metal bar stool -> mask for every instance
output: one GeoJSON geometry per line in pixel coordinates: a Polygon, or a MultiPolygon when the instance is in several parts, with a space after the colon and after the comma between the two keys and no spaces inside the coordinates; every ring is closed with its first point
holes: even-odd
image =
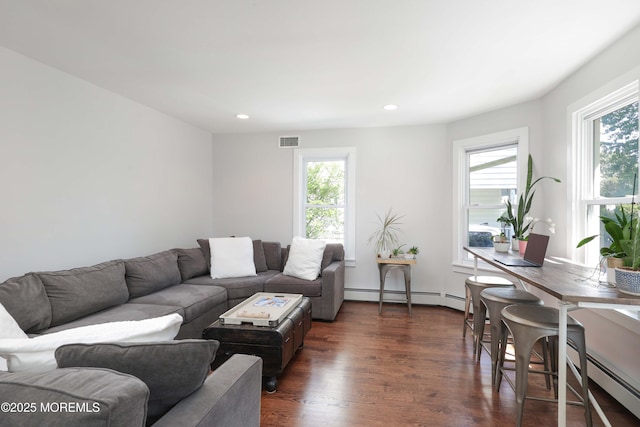
{"type": "MultiPolygon", "coordinates": [[[[477,343],[477,361],[479,362],[483,346],[487,351],[491,357],[492,365],[492,385],[495,385],[495,380],[500,348],[503,342],[501,338],[501,328],[502,324],[501,315],[501,310],[505,307],[514,304],[527,304],[541,306],[544,304],[541,299],[530,293],[520,289],[499,287],[495,288],[484,289],[480,294],[480,298],[489,315],[490,329],[490,349],[485,348],[483,340],[479,339],[477,343]]],[[[543,348],[545,370],[549,369],[546,356],[546,348],[543,348]]],[[[479,336],[482,337],[484,334],[485,323],[480,324],[479,336]]],[[[549,389],[549,377],[547,377],[547,386],[549,389]]]]}
{"type": "MultiPolygon", "coordinates": [[[[554,308],[541,306],[517,304],[505,307],[502,311],[502,339],[505,343],[509,330],[514,341],[516,360],[516,382],[515,387],[517,410],[517,426],[521,426],[528,381],[528,366],[534,344],[542,338],[550,338],[552,351],[552,371],[557,372],[557,341],[559,333],[559,311],[554,308]]],[[[578,352],[580,363],[582,383],[581,402],[570,402],[576,404],[584,405],[586,426],[592,427],[592,419],[589,402],[586,350],[584,328],[578,321],[568,316],[567,334],[568,340],[578,352]]],[[[499,365],[496,375],[496,387],[498,391],[504,371],[503,366],[506,346],[502,346],[500,353],[499,365]]],[[[536,398],[540,400],[557,401],[557,375],[554,379],[555,400],[536,398]]],[[[566,363],[566,361],[559,361],[559,363],[566,363]]],[[[577,393],[570,387],[572,392],[577,393]]]]}
{"type": "Polygon", "coordinates": [[[473,354],[476,354],[477,340],[483,337],[478,338],[479,324],[485,322],[486,318],[486,312],[480,300],[480,294],[482,290],[494,287],[509,287],[514,288],[515,286],[512,282],[502,277],[496,276],[470,276],[465,281],[465,307],[463,329],[463,337],[466,337],[466,332],[467,328],[471,329],[473,336],[474,343],[473,350],[473,354]],[[473,305],[473,316],[470,316],[470,305],[473,305]]]}

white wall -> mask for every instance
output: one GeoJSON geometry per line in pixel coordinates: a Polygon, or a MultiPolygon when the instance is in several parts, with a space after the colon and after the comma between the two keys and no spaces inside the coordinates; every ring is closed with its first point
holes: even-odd
{"type": "Polygon", "coordinates": [[[0,47],[0,202],[0,281],[31,271],[59,269],[89,265],[111,259],[141,256],[178,246],[196,247],[195,239],[212,232],[212,150],[210,134],[52,68],[0,47]]]}
{"type": "MultiPolygon", "coordinates": [[[[301,148],[316,148],[340,146],[357,147],[356,267],[347,269],[346,278],[347,298],[377,301],[379,285],[374,249],[366,244],[376,225],[376,213],[383,215],[389,207],[405,215],[401,243],[420,246],[421,254],[412,274],[413,297],[415,302],[440,304],[445,271],[441,266],[448,265],[451,246],[450,231],[450,191],[442,184],[449,181],[451,154],[444,143],[444,126],[428,126],[326,130],[282,133],[301,136],[301,148]]],[[[292,239],[293,161],[293,150],[278,148],[278,133],[214,135],[214,181],[222,184],[215,187],[214,207],[215,231],[216,236],[243,235],[288,244],[292,239]]],[[[387,290],[399,290],[404,288],[401,277],[393,272],[387,282],[387,290]]]]}

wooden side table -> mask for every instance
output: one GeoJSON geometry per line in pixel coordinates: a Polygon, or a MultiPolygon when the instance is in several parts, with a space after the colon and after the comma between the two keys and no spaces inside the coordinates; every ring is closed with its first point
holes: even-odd
{"type": "Polygon", "coordinates": [[[411,306],[411,266],[416,264],[416,259],[384,258],[377,258],[376,261],[379,269],[380,277],[379,313],[380,315],[382,311],[384,288],[386,276],[389,271],[394,269],[398,269],[403,272],[405,284],[406,300],[410,317],[412,315],[411,306]]]}

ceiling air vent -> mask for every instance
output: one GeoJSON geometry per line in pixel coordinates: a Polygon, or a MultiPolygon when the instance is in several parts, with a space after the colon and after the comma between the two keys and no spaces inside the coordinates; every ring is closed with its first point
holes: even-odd
{"type": "Polygon", "coordinates": [[[282,148],[295,148],[299,147],[300,136],[281,136],[279,139],[279,147],[282,148]]]}

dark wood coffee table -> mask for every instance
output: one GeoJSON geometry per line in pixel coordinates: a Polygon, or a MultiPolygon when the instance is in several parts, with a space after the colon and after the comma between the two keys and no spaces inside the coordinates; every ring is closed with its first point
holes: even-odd
{"type": "Polygon", "coordinates": [[[250,323],[234,324],[225,324],[219,319],[203,330],[203,338],[216,340],[221,342],[212,367],[216,368],[234,354],[240,353],[260,356],[263,360],[263,370],[264,386],[267,392],[275,392],[277,388],[277,378],[283,371],[298,349],[303,347],[304,339],[312,324],[311,318],[312,310],[310,299],[305,296],[294,309],[276,326],[256,326],[250,323]]]}

